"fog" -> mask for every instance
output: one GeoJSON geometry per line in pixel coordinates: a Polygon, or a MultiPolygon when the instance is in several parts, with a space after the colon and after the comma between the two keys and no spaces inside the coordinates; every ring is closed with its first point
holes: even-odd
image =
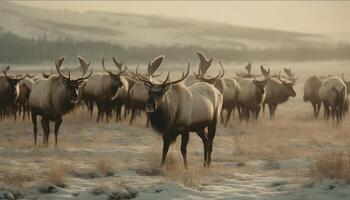
{"type": "Polygon", "coordinates": [[[209,1],[172,1],[168,2],[152,1],[123,1],[119,2],[109,1],[87,1],[83,2],[79,1],[52,1],[48,2],[42,1],[19,1],[18,4],[51,9],[64,9],[81,12],[93,10],[113,12],[131,13],[153,15],[161,15],[175,17],[201,19],[236,25],[293,31],[321,34],[330,36],[334,39],[350,41],[350,28],[347,24],[347,21],[350,17],[350,2],[342,1],[314,1],[310,2],[292,1],[279,2],[275,1],[266,2],[256,1],[250,1],[246,2],[240,1],[217,1],[213,2],[209,1]]]}

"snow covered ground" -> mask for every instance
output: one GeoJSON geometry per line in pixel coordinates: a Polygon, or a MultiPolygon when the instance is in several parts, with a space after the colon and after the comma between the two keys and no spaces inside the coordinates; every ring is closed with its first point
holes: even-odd
{"type": "MultiPolygon", "coordinates": [[[[145,116],[138,117],[134,126],[130,126],[126,120],[120,123],[95,123],[95,115],[91,118],[85,109],[81,108],[65,117],[59,136],[59,148],[53,148],[53,137],[51,133],[49,149],[42,146],[34,147],[31,120],[15,120],[10,119],[0,122],[0,199],[13,197],[29,199],[126,199],[130,198],[143,199],[269,199],[303,200],[308,199],[350,199],[350,187],[343,181],[326,179],[314,176],[310,171],[317,157],[324,153],[349,151],[350,145],[348,134],[350,130],[349,118],[345,120],[340,128],[335,128],[332,122],[326,122],[322,119],[313,119],[312,106],[302,101],[302,88],[307,76],[313,73],[318,74],[332,73],[337,74],[344,72],[346,76],[350,74],[344,63],[334,63],[334,68],[325,69],[325,64],[306,63],[293,65],[296,73],[301,76],[296,86],[297,97],[278,107],[275,121],[268,120],[268,112],[262,115],[257,122],[239,122],[236,114],[227,128],[219,126],[214,144],[212,165],[210,169],[203,168],[203,150],[201,141],[196,134],[191,134],[188,149],[189,170],[184,169],[178,141],[171,146],[165,169],[159,169],[162,142],[161,137],[145,126],[145,116]],[[313,66],[303,71],[302,66],[313,66]]],[[[39,142],[42,137],[40,128],[39,142]]]]}

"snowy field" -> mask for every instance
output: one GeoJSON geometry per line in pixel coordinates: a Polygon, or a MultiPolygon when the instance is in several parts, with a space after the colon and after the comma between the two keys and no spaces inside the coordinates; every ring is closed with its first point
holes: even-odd
{"type": "MultiPolygon", "coordinates": [[[[345,181],[323,178],[313,174],[313,169],[321,155],[339,152],[350,152],[350,129],[349,116],[345,119],[340,127],[336,128],[331,121],[327,122],[322,119],[314,119],[311,104],[302,101],[304,83],[307,77],[313,74],[324,75],[332,74],[339,75],[343,72],[350,81],[350,61],[340,62],[274,63],[270,65],[272,71],[277,72],[284,67],[290,67],[300,77],[296,86],[297,97],[278,107],[275,121],[269,121],[268,112],[263,113],[257,122],[239,122],[237,112],[226,129],[219,124],[214,142],[213,161],[211,169],[203,168],[203,149],[201,139],[195,134],[191,134],[188,149],[189,170],[184,169],[180,148],[179,140],[171,146],[165,168],[159,169],[162,144],[161,137],[145,126],[146,121],[144,115],[137,119],[135,125],[130,126],[127,119],[120,123],[95,123],[95,113],[91,119],[86,109],[82,107],[65,117],[59,133],[59,147],[54,149],[52,133],[48,149],[42,146],[34,147],[31,120],[15,120],[10,119],[0,122],[0,199],[4,197],[12,197],[28,199],[205,199],[288,199],[350,199],[350,188],[345,181]]],[[[233,76],[233,72],[242,69],[242,64],[226,71],[226,77],[233,76]]],[[[43,133],[39,127],[39,144],[43,133]]]]}

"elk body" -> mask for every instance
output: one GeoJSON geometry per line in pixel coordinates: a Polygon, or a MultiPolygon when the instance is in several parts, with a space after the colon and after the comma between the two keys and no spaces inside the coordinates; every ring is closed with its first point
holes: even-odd
{"type": "MultiPolygon", "coordinates": [[[[174,142],[178,135],[182,136],[181,150],[185,167],[187,167],[187,146],[189,138],[189,132],[196,132],[203,142],[204,150],[204,166],[210,166],[211,160],[211,154],[213,146],[213,142],[216,132],[216,124],[221,110],[223,98],[221,93],[213,86],[207,83],[200,82],[188,87],[181,83],[189,75],[190,66],[188,62],[187,73],[182,75],[181,79],[174,81],[169,81],[169,72],[164,82],[160,83],[154,83],[150,77],[146,77],[139,75],[136,69],[136,73],[139,80],[143,81],[148,92],[149,96],[145,106],[146,111],[150,119],[150,123],[154,130],[162,135],[163,141],[163,151],[161,163],[163,167],[170,144],[174,142]]],[[[163,60],[162,56],[155,59],[148,67],[152,69],[157,69],[163,60]]]]}
{"type": "Polygon", "coordinates": [[[107,122],[112,112],[113,103],[116,99],[118,95],[118,90],[123,86],[123,82],[121,80],[121,75],[125,70],[118,73],[113,73],[112,71],[105,69],[104,59],[102,59],[102,66],[105,72],[106,73],[97,73],[91,76],[87,82],[81,88],[82,94],[82,98],[89,108],[91,115],[93,110],[93,103],[96,103],[98,108],[97,123],[100,119],[105,113],[107,122]]]}
{"type": "Polygon", "coordinates": [[[238,108],[240,119],[243,120],[243,119],[248,120],[250,119],[251,115],[255,118],[253,119],[258,119],[258,116],[261,109],[261,104],[263,103],[265,96],[265,86],[268,80],[257,80],[254,78],[244,78],[239,81],[240,91],[238,101],[238,108]]]}
{"type": "Polygon", "coordinates": [[[37,115],[41,116],[41,124],[43,129],[44,135],[43,142],[47,147],[50,131],[49,122],[54,120],[55,124],[54,130],[55,138],[55,146],[57,146],[57,138],[59,129],[63,119],[62,120],[63,116],[73,110],[73,109],[78,102],[78,93],[79,87],[83,84],[84,80],[88,79],[92,74],[92,69],[89,76],[76,79],[70,79],[70,71],[68,77],[64,76],[60,71],[60,68],[64,60],[64,57],[60,57],[55,63],[58,75],[52,75],[46,79],[41,79],[37,81],[33,84],[31,92],[29,98],[28,104],[31,109],[31,113],[33,125],[34,139],[34,143],[37,144],[37,115]]]}
{"type": "MultiPolygon", "coordinates": [[[[274,77],[270,78],[265,86],[265,92],[266,92],[263,104],[263,110],[265,106],[266,103],[268,105],[270,113],[270,119],[274,119],[276,110],[278,105],[283,103],[287,101],[290,97],[295,97],[296,93],[293,87],[298,79],[294,78],[294,74],[292,74],[290,69],[285,69],[286,73],[289,78],[282,78],[281,74],[278,75],[274,77]]],[[[261,66],[261,70],[266,79],[267,78],[270,77],[270,69],[266,70],[263,66],[261,66]]]]}
{"type": "Polygon", "coordinates": [[[0,76],[0,117],[1,119],[7,116],[12,112],[16,119],[16,103],[19,93],[19,89],[18,84],[21,80],[25,78],[24,76],[19,78],[7,74],[10,69],[9,65],[3,70],[3,74],[4,75],[0,76]]]}
{"type": "Polygon", "coordinates": [[[325,118],[328,120],[331,113],[333,120],[337,120],[337,124],[338,123],[342,120],[343,116],[347,92],[347,87],[343,80],[337,77],[329,77],[323,81],[319,90],[319,95],[320,99],[323,104],[325,112],[325,118]]]}
{"type": "Polygon", "coordinates": [[[220,91],[223,96],[223,104],[221,113],[221,123],[226,126],[229,120],[231,115],[235,108],[238,104],[238,99],[240,88],[238,83],[235,79],[227,78],[223,78],[225,73],[224,68],[221,61],[218,62],[220,66],[222,71],[216,77],[210,78],[205,78],[206,73],[212,62],[212,59],[208,59],[204,54],[200,52],[196,52],[199,58],[200,62],[198,68],[198,73],[193,73],[194,80],[190,79],[186,79],[186,86],[192,85],[196,82],[201,81],[206,82],[212,84],[220,91]],[[224,122],[223,112],[225,109],[227,112],[226,118],[224,122]]]}
{"type": "Polygon", "coordinates": [[[315,118],[318,118],[322,103],[320,98],[319,95],[319,90],[322,84],[322,81],[327,78],[326,77],[310,76],[305,83],[304,88],[304,93],[303,100],[306,102],[310,101],[312,105],[315,118]]]}
{"type": "Polygon", "coordinates": [[[30,78],[27,75],[27,77],[20,81],[19,82],[18,84],[19,88],[19,93],[17,101],[18,108],[19,114],[22,114],[23,121],[24,120],[26,115],[27,115],[29,119],[30,111],[28,104],[30,94],[32,87],[32,86],[34,83],[34,81],[30,78]]]}
{"type": "MultiPolygon", "coordinates": [[[[144,83],[141,81],[137,81],[130,90],[129,94],[129,98],[131,110],[131,115],[129,123],[132,124],[136,116],[137,112],[146,110],[145,109],[145,105],[149,97],[148,92],[144,86],[144,83]]],[[[148,119],[147,121],[147,126],[148,124],[148,119]]]]}

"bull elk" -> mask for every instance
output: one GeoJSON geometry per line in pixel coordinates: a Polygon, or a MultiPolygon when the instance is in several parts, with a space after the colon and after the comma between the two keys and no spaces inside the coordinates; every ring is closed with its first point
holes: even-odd
{"type": "Polygon", "coordinates": [[[37,81],[33,84],[29,99],[28,105],[30,106],[33,126],[34,138],[34,142],[36,146],[37,142],[37,115],[41,116],[41,124],[43,129],[44,135],[43,142],[47,147],[48,145],[50,131],[49,122],[54,120],[55,124],[54,130],[55,138],[55,145],[57,148],[57,139],[60,126],[63,120],[63,116],[73,110],[75,106],[79,101],[79,96],[78,92],[79,88],[84,82],[87,79],[92,76],[92,68],[89,75],[85,77],[84,76],[80,78],[76,79],[72,79],[69,72],[67,77],[61,73],[60,68],[63,62],[65,57],[63,56],[56,60],[55,64],[58,75],[52,75],[46,79],[41,79],[37,81]]]}
{"type": "Polygon", "coordinates": [[[98,113],[96,121],[99,122],[100,118],[106,113],[106,119],[107,123],[112,111],[112,103],[118,96],[118,90],[123,86],[123,82],[121,76],[127,69],[122,70],[117,73],[112,72],[111,70],[107,70],[105,66],[105,60],[103,57],[102,62],[102,67],[105,73],[97,73],[91,76],[81,89],[82,100],[83,99],[87,105],[90,111],[91,115],[93,110],[93,103],[97,103],[98,113]]]}
{"type": "MultiPolygon", "coordinates": [[[[263,104],[263,111],[266,103],[267,104],[270,112],[270,119],[274,119],[276,110],[278,105],[283,103],[287,101],[290,97],[295,97],[296,93],[293,87],[295,84],[297,79],[292,76],[288,76],[292,79],[291,80],[283,78],[282,77],[280,73],[277,76],[270,78],[265,86],[265,93],[266,91],[265,98],[263,104]]],[[[267,78],[270,76],[269,73],[270,71],[265,69],[262,65],[261,70],[264,76],[267,78]]]]}
{"type": "Polygon", "coordinates": [[[341,121],[343,117],[346,100],[347,92],[347,86],[344,82],[344,81],[337,77],[331,76],[333,77],[329,77],[323,81],[319,90],[319,95],[320,99],[323,104],[325,112],[325,118],[328,120],[331,113],[333,120],[336,120],[337,124],[341,121]]]}
{"type": "Polygon", "coordinates": [[[319,90],[322,84],[322,83],[324,79],[325,81],[326,77],[320,76],[310,76],[305,83],[304,87],[304,91],[303,100],[306,102],[310,101],[312,105],[313,109],[314,117],[317,118],[318,118],[322,103],[320,98],[319,95],[319,90]]]}
{"type": "Polygon", "coordinates": [[[0,118],[2,118],[8,115],[10,111],[14,114],[14,115],[16,119],[16,101],[18,97],[19,93],[19,90],[18,83],[26,77],[24,76],[16,76],[8,75],[8,71],[10,70],[10,66],[7,66],[3,71],[3,75],[0,76],[0,118]]]}
{"type": "MultiPolygon", "coordinates": [[[[174,142],[179,134],[182,136],[181,149],[185,167],[187,168],[187,146],[189,139],[189,132],[196,132],[202,140],[204,148],[204,166],[209,167],[211,162],[211,155],[213,147],[213,142],[216,132],[216,125],[221,109],[223,98],[221,93],[213,86],[207,83],[199,82],[189,87],[181,84],[189,74],[190,66],[188,62],[187,72],[182,74],[181,78],[174,81],[169,81],[169,71],[165,80],[159,83],[155,83],[150,76],[146,77],[138,73],[138,67],[136,71],[137,78],[144,83],[149,95],[145,108],[150,119],[150,123],[153,129],[158,133],[162,135],[163,141],[163,150],[161,162],[161,166],[165,164],[166,157],[170,144],[174,142]]],[[[153,72],[157,69],[163,60],[163,55],[153,60],[155,64],[151,66],[153,72]]]]}

